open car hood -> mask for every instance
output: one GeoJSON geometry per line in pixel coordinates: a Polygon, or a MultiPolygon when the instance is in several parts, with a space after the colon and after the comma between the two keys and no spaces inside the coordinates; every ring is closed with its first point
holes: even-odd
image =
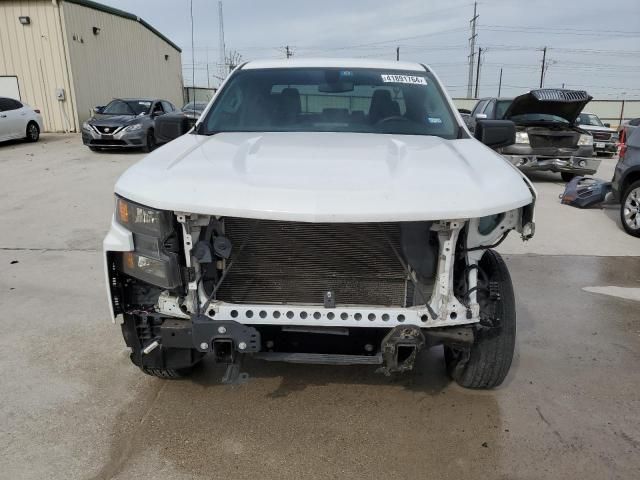
{"type": "Polygon", "coordinates": [[[505,112],[503,119],[509,119],[514,116],[524,114],[545,114],[554,115],[562,118],[573,124],[588,102],[593,98],[585,91],[577,90],[555,89],[537,89],[516,97],[512,102],[505,112]]]}

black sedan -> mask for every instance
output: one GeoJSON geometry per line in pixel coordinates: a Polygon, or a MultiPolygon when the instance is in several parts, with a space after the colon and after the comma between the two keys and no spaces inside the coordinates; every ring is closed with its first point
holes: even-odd
{"type": "Polygon", "coordinates": [[[154,126],[156,117],[177,110],[171,102],[159,99],[129,98],[126,99],[115,99],[105,106],[95,107],[93,116],[82,125],[82,135],[83,143],[93,150],[117,148],[141,148],[149,153],[155,146],[154,126]]]}

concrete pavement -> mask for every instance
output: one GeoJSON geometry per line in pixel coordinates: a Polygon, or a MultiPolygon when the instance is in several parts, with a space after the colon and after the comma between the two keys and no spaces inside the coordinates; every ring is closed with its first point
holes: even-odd
{"type": "MultiPolygon", "coordinates": [[[[460,478],[471,474],[483,478],[533,479],[578,478],[637,478],[640,467],[640,371],[640,303],[618,295],[634,295],[640,285],[640,240],[625,235],[605,210],[582,211],[558,204],[557,195],[564,185],[554,176],[535,179],[539,194],[536,237],[523,250],[512,237],[501,246],[513,276],[518,306],[517,356],[506,382],[499,390],[484,392],[465,390],[449,382],[445,374],[441,348],[423,353],[417,372],[389,380],[364,367],[332,367],[246,363],[252,379],[240,388],[219,385],[222,370],[209,361],[189,380],[169,382],[145,376],[129,363],[118,327],[109,323],[99,248],[112,211],[111,189],[117,176],[143,154],[94,153],[81,146],[79,136],[45,135],[40,143],[0,145],[0,203],[0,305],[2,309],[0,347],[0,479],[125,479],[151,477],[159,479],[250,478],[460,478]]],[[[605,177],[615,161],[603,160],[605,177]]]]}

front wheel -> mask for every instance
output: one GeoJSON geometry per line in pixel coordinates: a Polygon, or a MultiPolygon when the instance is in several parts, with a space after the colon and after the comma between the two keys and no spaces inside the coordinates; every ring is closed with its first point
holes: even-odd
{"type": "Polygon", "coordinates": [[[506,264],[500,255],[492,250],[487,250],[478,264],[483,275],[479,275],[478,301],[480,305],[481,323],[474,329],[475,341],[468,351],[445,346],[445,359],[449,375],[460,385],[467,388],[488,389],[499,386],[505,378],[511,366],[515,347],[516,321],[515,301],[512,283],[506,264]]]}
{"type": "Polygon", "coordinates": [[[146,154],[154,150],[156,146],[154,131],[150,128],[147,133],[146,138],[145,147],[144,145],[143,150],[146,154]]]}
{"type": "Polygon", "coordinates": [[[563,181],[568,182],[572,180],[576,175],[575,173],[567,172],[561,172],[561,177],[563,181]]]}
{"type": "Polygon", "coordinates": [[[628,187],[623,195],[621,206],[621,222],[626,232],[633,236],[640,237],[640,181],[636,181],[628,187]]]}
{"type": "Polygon", "coordinates": [[[39,138],[40,132],[40,130],[37,124],[33,121],[32,121],[30,122],[29,122],[26,128],[26,135],[25,137],[26,141],[31,142],[37,142],[39,138]]]}

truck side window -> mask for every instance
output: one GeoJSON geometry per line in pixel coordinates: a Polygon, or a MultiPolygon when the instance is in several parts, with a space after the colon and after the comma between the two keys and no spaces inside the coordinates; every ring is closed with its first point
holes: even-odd
{"type": "Polygon", "coordinates": [[[486,104],[487,101],[485,100],[480,100],[476,105],[469,116],[473,117],[478,113],[480,113],[486,104]]]}
{"type": "Polygon", "coordinates": [[[488,119],[492,119],[494,118],[495,106],[495,100],[492,100],[488,102],[483,111],[484,114],[486,114],[488,119]]]}

